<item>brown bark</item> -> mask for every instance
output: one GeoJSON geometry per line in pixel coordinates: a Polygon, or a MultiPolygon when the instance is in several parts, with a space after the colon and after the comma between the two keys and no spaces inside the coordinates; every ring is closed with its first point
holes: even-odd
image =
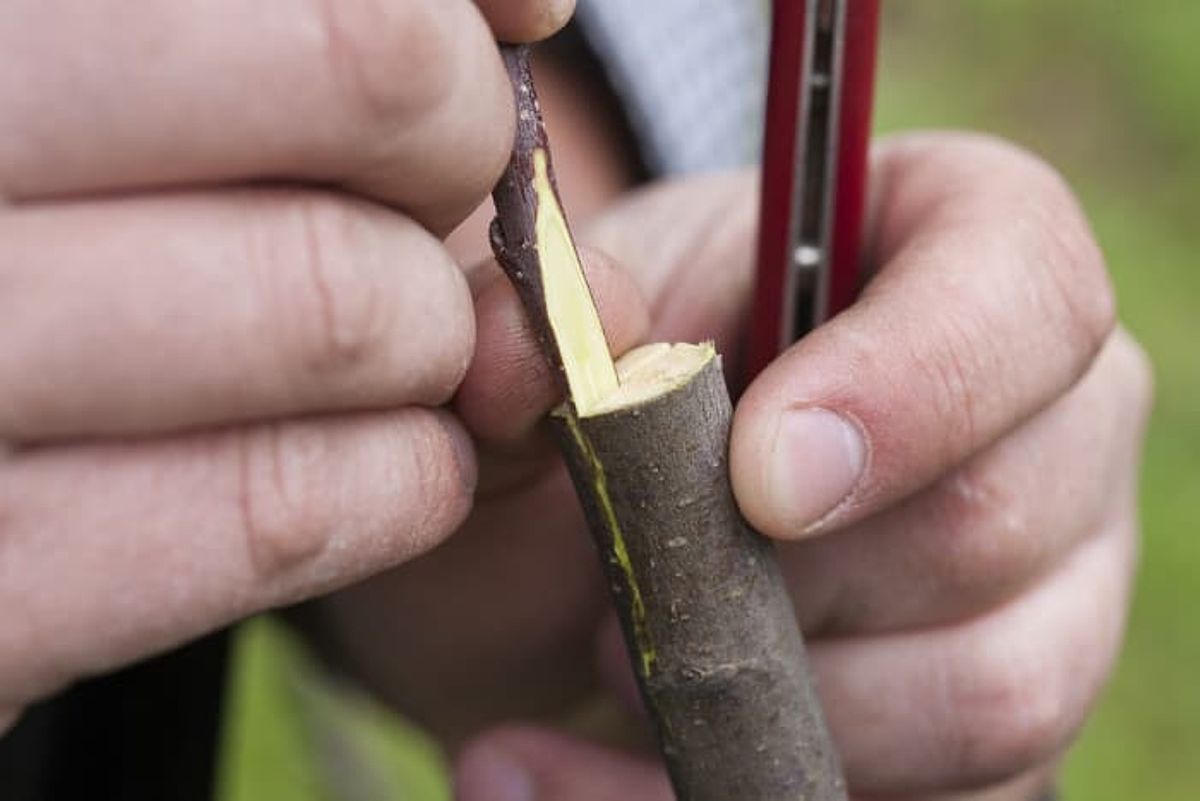
{"type": "MultiPolygon", "coordinates": [[[[551,364],[564,392],[568,389],[564,374],[563,359],[553,335],[546,307],[540,261],[536,246],[535,221],[539,202],[532,177],[534,173],[533,154],[538,150],[544,151],[549,159],[549,150],[540,105],[532,79],[528,46],[501,45],[503,58],[513,84],[517,110],[517,124],[510,163],[491,194],[498,213],[489,226],[490,243],[494,254],[516,290],[543,352],[551,364]]],[[[557,194],[557,187],[551,166],[550,178],[557,194]]]]}
{"type": "Polygon", "coordinates": [[[732,498],[726,454],[732,408],[717,357],[712,359],[685,385],[638,405],[586,418],[557,417],[560,440],[601,557],[648,709],[655,721],[660,744],[678,797],[689,801],[815,799],[844,798],[840,775],[808,674],[802,642],[771,544],[748,528],[732,498]]]}
{"type": "MultiPolygon", "coordinates": [[[[580,411],[570,402],[554,413],[555,429],[602,561],[640,687],[678,798],[682,801],[833,801],[846,798],[841,774],[808,673],[803,645],[772,546],[743,521],[732,495],[726,460],[732,409],[718,357],[708,346],[675,346],[696,365],[627,400],[580,411]]],[[[534,223],[540,203],[557,203],[557,198],[540,198],[532,185],[532,152],[547,146],[528,69],[526,48],[505,48],[505,59],[517,93],[518,131],[513,158],[494,195],[499,217],[492,225],[492,243],[498,259],[518,291],[549,360],[563,372],[573,350],[555,339],[543,294],[544,276],[534,223]]]]}

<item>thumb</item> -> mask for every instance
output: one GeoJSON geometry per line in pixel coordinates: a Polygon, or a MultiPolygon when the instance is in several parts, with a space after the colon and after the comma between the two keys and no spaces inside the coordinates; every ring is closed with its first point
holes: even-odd
{"type": "Polygon", "coordinates": [[[609,749],[548,729],[526,726],[515,726],[492,730],[469,744],[459,758],[455,772],[455,796],[458,801],[671,801],[673,795],[665,772],[658,764],[644,758],[609,749]]]}
{"type": "Polygon", "coordinates": [[[1103,263],[1077,205],[1061,180],[1044,165],[1010,147],[977,137],[932,136],[900,141],[883,149],[875,171],[882,176],[875,228],[881,267],[858,303],[797,343],[765,370],[745,392],[734,418],[730,460],[735,494],[746,517],[764,534],[792,540],[866,517],[922,489],[1056,400],[1085,373],[1113,327],[1113,303],[1103,263]]]}

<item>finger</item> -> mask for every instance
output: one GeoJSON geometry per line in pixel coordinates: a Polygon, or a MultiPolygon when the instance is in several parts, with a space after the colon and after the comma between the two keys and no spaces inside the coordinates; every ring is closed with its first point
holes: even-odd
{"type": "Polygon", "coordinates": [[[563,27],[571,17],[575,6],[575,0],[475,0],[499,40],[509,42],[532,42],[549,37],[563,27]]]}
{"type": "Polygon", "coordinates": [[[452,750],[485,727],[522,717],[556,721],[570,714],[595,687],[591,671],[595,623],[608,603],[592,544],[583,532],[582,514],[572,501],[570,480],[562,468],[524,491],[481,500],[481,484],[473,514],[451,540],[421,558],[322,600],[321,619],[331,636],[334,658],[359,681],[431,733],[452,750]]]}
{"type": "Polygon", "coordinates": [[[464,279],[440,243],[414,223],[367,202],[316,191],[232,191],[28,207],[0,216],[0,316],[6,321],[0,340],[0,435],[21,439],[140,432],[298,412],[440,403],[450,396],[468,364],[473,343],[473,312],[464,279]]]}
{"type": "Polygon", "coordinates": [[[1127,334],[1118,330],[1081,383],[1045,411],[926,490],[896,506],[827,537],[783,545],[780,556],[804,630],[821,635],[843,635],[911,629],[962,621],[1016,597],[1068,558],[1068,554],[1135,506],[1141,443],[1150,404],[1149,373],[1145,357],[1127,334]]]}
{"type": "Polygon", "coordinates": [[[665,773],[658,764],[646,759],[600,747],[555,731],[530,727],[510,727],[489,732],[478,739],[464,751],[455,771],[455,796],[457,801],[631,801],[668,801],[674,797],[665,773]]]}
{"type": "Polygon", "coordinates": [[[1077,206],[1059,178],[1043,165],[1007,146],[972,137],[923,137],[900,141],[885,152],[877,232],[883,267],[856,305],[798,343],[761,374],[745,393],[735,415],[730,468],[739,505],[754,525],[773,537],[794,538],[868,515],[926,485],[1058,397],[1083,374],[1113,327],[1113,300],[1103,264],[1077,206]]]}
{"type": "Polygon", "coordinates": [[[890,795],[886,797],[876,796],[855,797],[855,801],[1057,801],[1058,795],[1054,792],[1055,778],[1058,772],[1060,759],[1056,759],[1047,764],[1036,767],[1019,776],[989,787],[962,791],[924,793],[900,796],[890,795]]]}
{"type": "Polygon", "coordinates": [[[506,164],[513,126],[511,90],[486,23],[474,5],[466,0],[341,0],[334,2],[270,0],[249,6],[236,0],[156,4],[130,12],[117,0],[83,4],[22,0],[0,17],[0,44],[8,65],[0,77],[0,194],[25,199],[138,187],[257,178],[292,178],[338,183],[401,207],[420,222],[444,232],[482,200],[506,164]]]}
{"type": "MultiPolygon", "coordinates": [[[[476,351],[456,399],[456,409],[475,435],[488,443],[512,445],[526,438],[554,405],[563,400],[559,380],[553,375],[512,286],[496,268],[476,288],[476,351]]],[[[582,250],[585,277],[593,294],[611,352],[616,358],[641,340],[650,324],[646,304],[630,274],[598,250],[582,250]]]]}
{"type": "MultiPolygon", "coordinates": [[[[1081,548],[1061,568],[1017,600],[963,624],[883,635],[809,640],[807,644],[822,704],[852,791],[865,799],[922,798],[1005,783],[1056,756],[1073,738],[1112,667],[1122,637],[1132,571],[1135,527],[1132,507],[1105,532],[1081,548]]],[[[635,684],[613,620],[603,626],[597,655],[601,677],[630,709],[637,708],[635,684]]]]}
{"type": "Polygon", "coordinates": [[[1016,601],[966,625],[876,637],[810,642],[810,652],[823,704],[851,786],[861,793],[887,795],[977,788],[1004,781],[1056,755],[1073,738],[1111,669],[1121,639],[1133,561],[1132,524],[1125,521],[1078,552],[1062,570],[1016,601]]]}
{"type": "Polygon", "coordinates": [[[753,241],[757,217],[757,176],[747,170],[659,182],[642,191],[631,193],[620,202],[582,227],[581,241],[612,256],[615,261],[627,266],[651,306],[651,341],[690,342],[713,340],[719,351],[735,365],[739,349],[738,331],[747,307],[753,280],[753,241]]]}
{"type": "MultiPolygon", "coordinates": [[[[494,730],[477,739],[462,755],[455,770],[455,801],[652,801],[673,798],[663,769],[648,759],[595,745],[553,730],[524,726],[494,730]]],[[[992,787],[962,792],[880,796],[853,794],[854,801],[1043,801],[1053,797],[1042,793],[1053,781],[1057,760],[992,787]]]]}
{"type": "Polygon", "coordinates": [[[415,409],[257,426],[178,439],[56,447],[19,452],[0,468],[0,507],[4,512],[0,542],[0,605],[6,610],[0,632],[0,707],[35,699],[78,677],[111,668],[187,640],[253,612],[296,601],[341,586],[419,554],[443,538],[461,522],[469,506],[475,467],[469,439],[446,414],[415,409]]]}

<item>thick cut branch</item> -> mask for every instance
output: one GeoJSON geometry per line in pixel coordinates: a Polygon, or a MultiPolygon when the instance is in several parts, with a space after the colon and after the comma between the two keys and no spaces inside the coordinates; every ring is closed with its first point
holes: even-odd
{"type": "Polygon", "coordinates": [[[570,401],[552,415],[563,452],[600,555],[646,705],[680,801],[833,801],[846,798],[840,771],[808,674],[802,641],[771,544],[748,527],[733,501],[726,460],[732,408],[717,354],[710,345],[648,345],[624,356],[614,370],[555,191],[546,139],[529,73],[526,48],[506,48],[505,59],[517,93],[518,129],[513,158],[494,195],[498,216],[492,227],[492,249],[516,287],[547,356],[561,374],[570,401]]]}

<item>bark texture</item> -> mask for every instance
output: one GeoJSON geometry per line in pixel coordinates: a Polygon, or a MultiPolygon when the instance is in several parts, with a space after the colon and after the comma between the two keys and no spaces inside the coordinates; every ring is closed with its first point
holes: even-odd
{"type": "Polygon", "coordinates": [[[728,476],[727,451],[732,409],[718,359],[714,358],[688,384],[638,406],[578,420],[565,409],[555,420],[560,442],[597,545],[647,707],[650,711],[677,796],[685,801],[829,801],[846,798],[841,774],[807,670],[803,645],[771,543],[750,529],[736,508],[728,476]]]}
{"type": "MultiPolygon", "coordinates": [[[[489,227],[490,244],[494,254],[516,290],[543,352],[551,364],[564,392],[568,390],[559,346],[553,336],[545,301],[540,261],[536,245],[536,218],[539,201],[534,184],[534,153],[540,150],[546,153],[549,161],[549,150],[539,101],[533,83],[529,60],[529,46],[501,45],[502,55],[513,86],[517,112],[517,122],[513,150],[509,164],[492,193],[496,214],[489,227]]],[[[558,193],[552,163],[549,170],[551,184],[558,193]]]]}
{"type": "MultiPolygon", "coordinates": [[[[748,527],[733,500],[727,461],[732,403],[715,353],[697,372],[655,397],[591,416],[580,416],[570,401],[553,415],[559,441],[598,549],[646,705],[654,723],[675,791],[680,801],[841,801],[847,794],[809,675],[802,641],[771,544],[748,527]]],[[[494,194],[498,217],[491,229],[494,252],[520,296],[549,361],[562,378],[564,349],[549,325],[534,220],[540,200],[532,185],[533,152],[548,147],[528,69],[527,48],[504,48],[517,99],[518,129],[512,160],[494,194]]]]}

